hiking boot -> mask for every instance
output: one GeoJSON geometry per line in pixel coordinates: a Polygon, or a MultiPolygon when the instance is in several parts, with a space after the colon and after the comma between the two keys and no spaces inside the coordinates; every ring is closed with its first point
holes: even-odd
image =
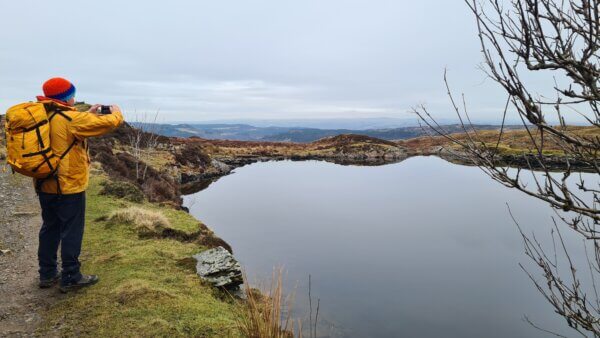
{"type": "Polygon", "coordinates": [[[49,279],[40,279],[39,282],[39,287],[43,289],[52,287],[53,286],[60,280],[61,276],[60,272],[59,274],[58,272],[55,276],[49,279]]]}
{"type": "Polygon", "coordinates": [[[99,279],[97,275],[82,275],[81,279],[79,281],[70,283],[66,285],[61,284],[60,289],[61,293],[66,293],[70,291],[72,291],[95,284],[99,281],[99,279]]]}

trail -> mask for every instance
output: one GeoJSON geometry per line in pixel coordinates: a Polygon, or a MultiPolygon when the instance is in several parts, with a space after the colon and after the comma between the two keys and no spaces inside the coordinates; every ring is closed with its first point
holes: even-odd
{"type": "Polygon", "coordinates": [[[0,250],[10,250],[0,254],[0,337],[31,337],[42,322],[42,314],[49,306],[62,297],[57,288],[43,289],[38,288],[37,257],[38,233],[41,223],[37,199],[30,180],[10,173],[2,173],[0,165],[0,250]]]}

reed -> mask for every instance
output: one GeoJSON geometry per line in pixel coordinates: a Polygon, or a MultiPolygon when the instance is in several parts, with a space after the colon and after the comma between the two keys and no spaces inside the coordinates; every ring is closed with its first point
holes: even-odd
{"type": "MultiPolygon", "coordinates": [[[[258,290],[251,287],[248,282],[244,283],[244,292],[246,296],[246,304],[242,308],[242,313],[240,313],[238,323],[241,334],[246,337],[257,338],[287,338],[294,337],[294,322],[291,317],[291,310],[293,302],[293,295],[285,297],[283,290],[283,271],[280,269],[274,269],[270,284],[265,290],[258,290]]],[[[244,280],[247,281],[246,275],[244,272],[244,280]]]]}
{"type": "MultiPolygon", "coordinates": [[[[246,337],[255,338],[293,338],[291,337],[303,338],[307,328],[303,324],[303,320],[292,318],[292,311],[295,300],[295,291],[285,297],[283,282],[283,269],[277,267],[273,272],[269,286],[260,290],[252,288],[248,282],[244,283],[244,293],[246,297],[245,306],[240,307],[241,311],[238,316],[238,324],[241,334],[246,337]]],[[[309,316],[310,322],[308,329],[309,334],[309,338],[317,338],[317,325],[320,300],[317,300],[316,313],[313,318],[313,308],[311,292],[311,279],[309,275],[309,294],[310,312],[309,316]]],[[[244,272],[244,280],[247,281],[246,275],[244,272]]]]}

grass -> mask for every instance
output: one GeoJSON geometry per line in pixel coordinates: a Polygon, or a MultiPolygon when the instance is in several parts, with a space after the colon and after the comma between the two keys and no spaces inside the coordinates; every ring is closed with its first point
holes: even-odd
{"type": "Polygon", "coordinates": [[[41,335],[51,334],[59,327],[61,336],[84,337],[120,337],[127,335],[150,337],[239,337],[237,318],[239,305],[224,299],[221,293],[202,283],[189,262],[189,257],[204,249],[197,244],[166,238],[153,238],[141,237],[138,227],[142,225],[167,226],[182,232],[193,233],[198,230],[199,222],[187,213],[147,203],[135,203],[99,194],[104,177],[95,175],[90,182],[82,258],[82,272],[98,274],[101,281],[96,285],[67,296],[52,307],[47,314],[45,324],[40,330],[41,335]]]}

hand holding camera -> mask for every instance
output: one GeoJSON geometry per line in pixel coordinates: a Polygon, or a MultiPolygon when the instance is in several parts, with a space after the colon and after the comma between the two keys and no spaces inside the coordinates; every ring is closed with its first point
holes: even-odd
{"type": "Polygon", "coordinates": [[[110,114],[112,113],[111,108],[110,106],[105,105],[101,105],[97,110],[98,114],[105,115],[110,114]]]}
{"type": "Polygon", "coordinates": [[[91,107],[89,111],[92,112],[102,115],[106,115],[111,114],[115,111],[120,111],[120,108],[116,105],[100,105],[96,104],[91,107]]]}

